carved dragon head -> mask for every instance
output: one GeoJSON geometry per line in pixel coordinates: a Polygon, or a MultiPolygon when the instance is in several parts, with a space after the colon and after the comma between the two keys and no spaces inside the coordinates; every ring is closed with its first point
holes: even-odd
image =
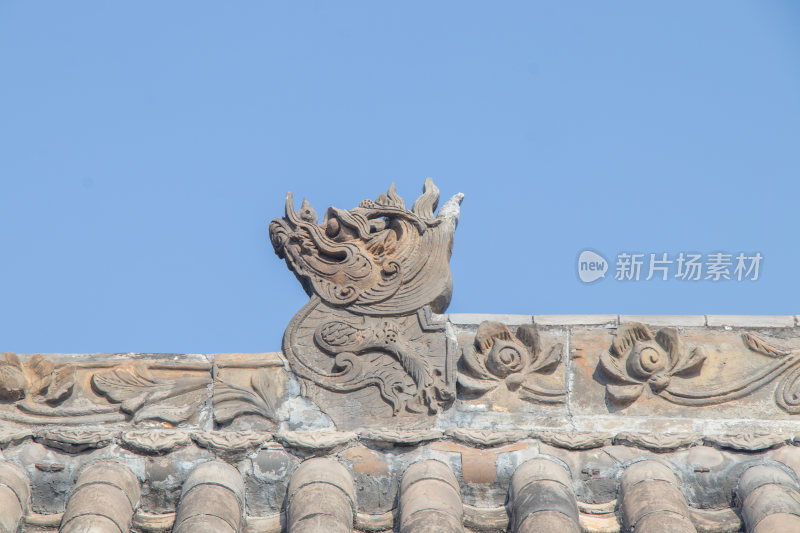
{"type": "Polygon", "coordinates": [[[449,267],[454,232],[458,219],[462,194],[456,194],[434,215],[440,192],[429,177],[423,188],[423,193],[408,211],[403,200],[395,191],[394,184],[374,201],[364,199],[357,208],[346,210],[329,207],[321,224],[314,209],[304,200],[299,211],[295,210],[291,193],[287,193],[285,217],[273,220],[269,227],[270,239],[276,253],[294,273],[309,296],[317,295],[331,306],[344,307],[357,314],[382,316],[410,313],[429,304],[434,312],[444,312],[449,303],[452,291],[452,280],[449,267]]]}

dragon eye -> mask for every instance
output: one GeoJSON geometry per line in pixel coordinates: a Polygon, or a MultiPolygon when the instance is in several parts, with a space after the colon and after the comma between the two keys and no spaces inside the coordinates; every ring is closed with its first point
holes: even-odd
{"type": "Polygon", "coordinates": [[[379,219],[374,219],[370,221],[370,233],[376,233],[384,230],[387,226],[386,220],[382,218],[377,218],[379,219]]]}

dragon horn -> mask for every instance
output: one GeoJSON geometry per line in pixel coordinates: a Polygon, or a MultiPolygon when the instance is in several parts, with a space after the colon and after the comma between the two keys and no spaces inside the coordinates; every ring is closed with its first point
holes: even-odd
{"type": "Polygon", "coordinates": [[[296,226],[299,224],[300,220],[294,208],[293,196],[291,191],[288,191],[286,197],[285,218],[292,224],[296,226]]]}
{"type": "Polygon", "coordinates": [[[460,214],[460,205],[464,198],[464,193],[457,193],[448,200],[437,212],[437,218],[442,218],[451,220],[454,226],[457,226],[460,214]]]}

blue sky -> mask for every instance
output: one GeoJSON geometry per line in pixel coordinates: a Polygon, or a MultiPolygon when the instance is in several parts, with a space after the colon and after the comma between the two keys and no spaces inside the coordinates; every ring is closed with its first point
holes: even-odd
{"type": "Polygon", "coordinates": [[[308,298],[267,242],[267,221],[282,214],[285,191],[308,198],[320,214],[329,204],[346,209],[385,190],[392,181],[407,201],[417,196],[426,176],[434,177],[445,198],[459,191],[466,194],[451,263],[456,288],[449,311],[490,313],[789,314],[798,313],[798,205],[800,194],[800,3],[785,1],[473,3],[217,2],[122,3],[102,2],[2,2],[0,14],[0,351],[37,352],[153,351],[164,352],[278,351],[285,325],[308,298]],[[675,253],[760,252],[764,258],[758,281],[614,281],[614,262],[618,252],[675,253]],[[577,255],[586,248],[600,252],[612,263],[605,279],[585,285],[577,277],[577,255]]]}

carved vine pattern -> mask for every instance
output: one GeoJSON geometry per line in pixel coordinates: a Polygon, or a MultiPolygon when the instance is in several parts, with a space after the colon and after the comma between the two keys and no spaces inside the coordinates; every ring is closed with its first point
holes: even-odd
{"type": "Polygon", "coordinates": [[[800,353],[774,347],[751,333],[742,333],[742,340],[747,349],[772,359],[751,374],[717,384],[700,386],[690,379],[701,373],[706,357],[701,347],[684,348],[675,328],[662,328],[654,334],[642,323],[628,323],[620,326],[608,351],[601,353],[599,367],[607,378],[606,395],[612,403],[627,405],[639,398],[647,387],[655,395],[675,404],[687,406],[703,406],[719,404],[744,397],[782,377],[775,391],[775,402],[783,410],[792,414],[800,414],[800,353]],[[680,376],[688,379],[675,381],[672,376],[680,376]]]}
{"type": "Polygon", "coordinates": [[[219,425],[224,425],[245,414],[261,416],[275,422],[277,418],[273,403],[266,369],[255,370],[251,376],[249,388],[226,382],[218,378],[212,380],[212,372],[199,368],[197,372],[172,378],[159,377],[146,363],[123,363],[109,369],[89,372],[89,382],[93,390],[109,402],[104,404],[89,400],[86,394],[74,395],[77,366],[73,364],[54,364],[38,354],[23,362],[13,353],[0,354],[0,402],[14,405],[19,413],[5,412],[0,418],[26,423],[57,424],[70,424],[120,422],[128,420],[136,424],[146,422],[160,422],[176,425],[187,421],[198,412],[203,404],[209,401],[214,419],[219,425]]]}

